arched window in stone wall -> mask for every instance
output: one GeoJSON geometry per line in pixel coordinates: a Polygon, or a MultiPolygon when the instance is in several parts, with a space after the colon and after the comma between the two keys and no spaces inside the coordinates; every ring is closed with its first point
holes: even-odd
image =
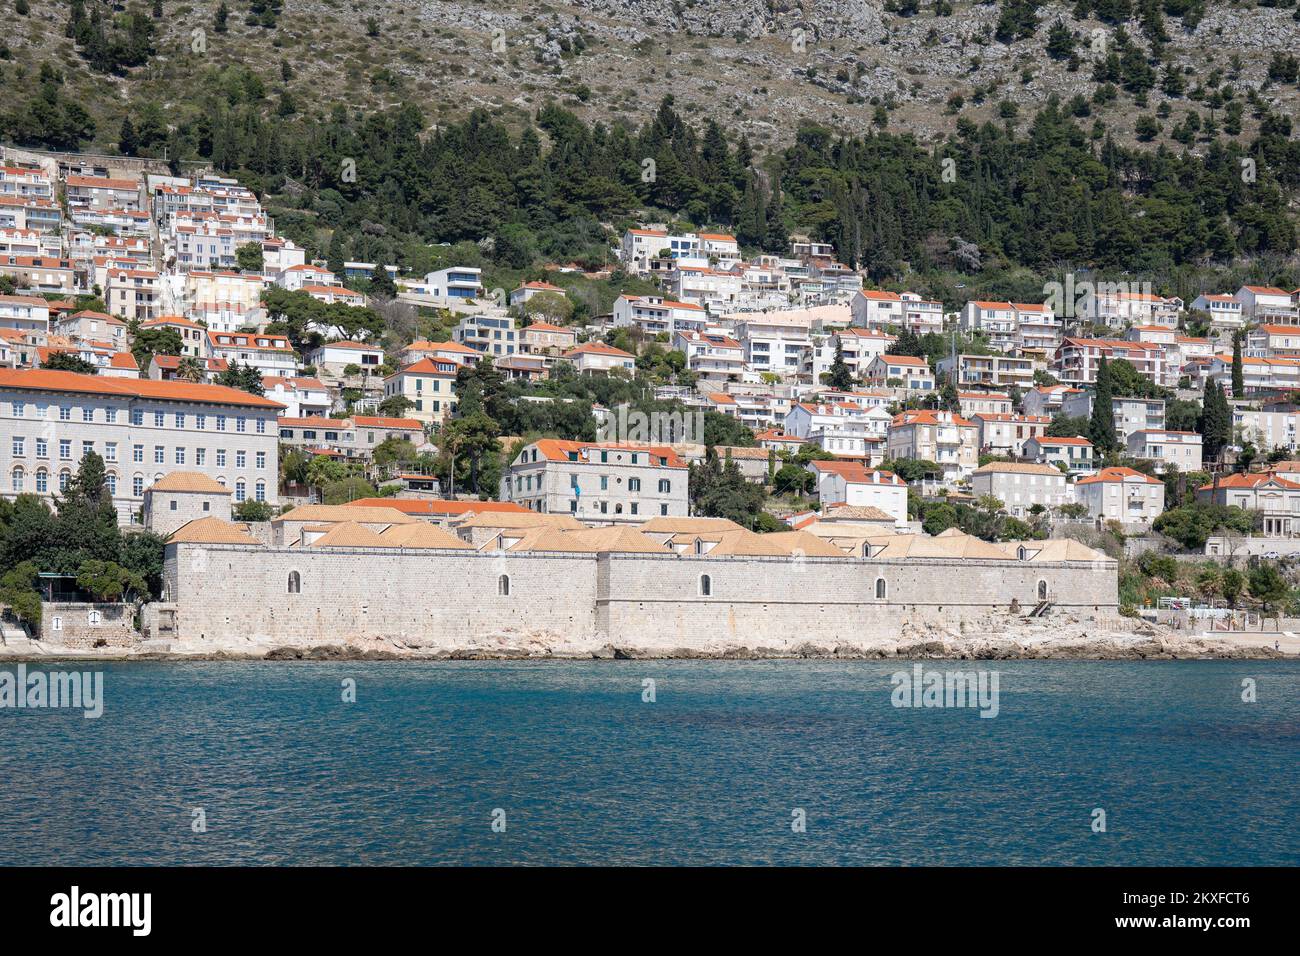
{"type": "Polygon", "coordinates": [[[301,577],[299,572],[295,570],[289,573],[288,578],[287,589],[288,593],[301,593],[301,577]]]}
{"type": "Polygon", "coordinates": [[[875,582],[875,598],[878,600],[885,600],[887,596],[887,587],[886,580],[883,578],[877,578],[875,582]]]}
{"type": "Polygon", "coordinates": [[[1022,561],[1026,560],[1028,556],[1028,552],[1025,546],[1022,545],[1017,548],[1017,558],[1022,561]]]}
{"type": "Polygon", "coordinates": [[[699,576],[699,594],[702,596],[711,596],[712,590],[711,575],[704,574],[699,576]]]}
{"type": "Polygon", "coordinates": [[[510,579],[508,574],[501,574],[498,579],[498,594],[501,596],[510,596],[510,579]]]}
{"type": "Polygon", "coordinates": [[[1048,597],[1048,584],[1046,580],[1040,579],[1037,583],[1037,595],[1039,601],[1045,601],[1048,597]]]}

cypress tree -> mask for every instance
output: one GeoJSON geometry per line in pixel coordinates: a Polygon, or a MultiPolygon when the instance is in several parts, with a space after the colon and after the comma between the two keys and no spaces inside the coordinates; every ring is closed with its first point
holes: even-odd
{"type": "Polygon", "coordinates": [[[1092,413],[1087,434],[1099,456],[1110,457],[1118,450],[1118,442],[1113,415],[1113,392],[1109,367],[1104,356],[1099,361],[1092,413]]]}
{"type": "Polygon", "coordinates": [[[1231,383],[1234,398],[1241,398],[1244,392],[1244,374],[1242,354],[1241,333],[1238,331],[1234,333],[1233,344],[1232,373],[1231,383]]]}
{"type": "Polygon", "coordinates": [[[1203,452],[1206,460],[1217,460],[1230,440],[1232,424],[1231,413],[1223,388],[1215,381],[1206,381],[1203,393],[1200,427],[1203,443],[1203,452]]]}
{"type": "Polygon", "coordinates": [[[842,343],[837,340],[835,352],[835,358],[829,369],[829,384],[834,388],[842,391],[846,391],[852,388],[854,379],[852,371],[844,360],[842,343]]]}

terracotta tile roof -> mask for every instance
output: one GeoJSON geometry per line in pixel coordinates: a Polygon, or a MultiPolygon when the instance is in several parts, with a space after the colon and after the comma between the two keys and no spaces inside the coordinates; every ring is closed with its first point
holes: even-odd
{"type": "Polygon", "coordinates": [[[1108,467],[1102,469],[1098,473],[1079,480],[1076,484],[1110,483],[1121,482],[1133,479],[1137,479],[1144,483],[1158,485],[1163,483],[1157,479],[1126,467],[1108,467]]]}
{"type": "Polygon", "coordinates": [[[489,501],[471,501],[427,499],[373,498],[366,498],[351,502],[346,507],[382,507],[395,509],[409,515],[431,515],[454,516],[466,514],[493,513],[507,512],[518,514],[529,514],[529,510],[513,502],[489,501]]]}
{"type": "Polygon", "coordinates": [[[508,549],[513,552],[520,551],[587,553],[645,553],[666,554],[671,553],[667,547],[642,533],[637,529],[625,526],[609,526],[597,528],[584,528],[580,530],[564,530],[551,527],[535,527],[526,532],[523,537],[508,549]]]}
{"type": "Polygon", "coordinates": [[[814,460],[808,464],[817,471],[835,474],[854,484],[887,484],[902,487],[906,487],[906,482],[890,471],[869,468],[861,460],[844,460],[840,461],[814,460]]]}
{"type": "Polygon", "coordinates": [[[916,409],[903,412],[893,418],[891,428],[903,427],[916,424],[927,425],[944,425],[949,424],[959,427],[974,427],[974,423],[955,413],[944,413],[951,414],[951,422],[941,421],[939,417],[940,411],[929,409],[916,409]]]}
{"type": "Polygon", "coordinates": [[[288,417],[282,416],[277,419],[278,425],[283,427],[298,428],[311,428],[342,429],[348,427],[348,419],[337,419],[313,416],[297,417],[288,417]]]}
{"type": "Polygon", "coordinates": [[[64,371],[43,369],[23,370],[0,369],[0,387],[181,401],[274,409],[284,408],[283,404],[244,391],[223,386],[175,381],[156,381],[145,379],[107,378],[64,371]]]}
{"type": "Polygon", "coordinates": [[[358,523],[345,521],[336,524],[309,545],[313,547],[391,547],[392,545],[384,540],[381,535],[358,523]]]}
{"type": "Polygon", "coordinates": [[[626,358],[635,358],[631,354],[620,349],[598,342],[587,342],[565,353],[565,357],[587,354],[592,354],[626,358]]]}
{"type": "Polygon", "coordinates": [[[341,341],[326,342],[321,344],[318,348],[322,349],[326,348],[352,350],[371,352],[378,352],[382,354],[383,350],[382,346],[352,341],[339,340],[341,341]]]}
{"type": "Polygon", "coordinates": [[[710,517],[690,517],[656,516],[639,525],[642,531],[678,534],[708,533],[737,530],[742,530],[742,526],[730,519],[710,517]]]}
{"type": "Polygon", "coordinates": [[[1045,445],[1067,445],[1086,446],[1091,447],[1092,443],[1086,438],[1075,436],[1060,437],[1048,436],[1035,436],[1034,440],[1036,440],[1040,446],[1045,445]]]}
{"type": "Polygon", "coordinates": [[[357,522],[371,524],[384,524],[407,523],[419,520],[390,507],[358,508],[352,505],[336,505],[311,504],[300,506],[274,519],[273,522],[313,522],[334,523],[357,522]]]}
{"type": "Polygon", "coordinates": [[[613,442],[598,443],[573,441],[557,439],[539,439],[535,444],[539,453],[547,460],[559,462],[570,461],[570,453],[580,453],[585,450],[626,451],[636,453],[645,453],[660,460],[652,463],[661,467],[678,468],[686,468],[685,464],[671,447],[664,446],[636,445],[613,442]]]}
{"type": "Polygon", "coordinates": [[[1064,477],[1063,473],[1053,465],[1018,462],[989,462],[973,471],[973,475],[1002,473],[1013,474],[1033,474],[1064,477]]]}
{"type": "Polygon", "coordinates": [[[370,416],[355,415],[351,420],[357,428],[390,428],[421,431],[423,427],[419,421],[411,418],[370,416]]]}
{"type": "Polygon", "coordinates": [[[118,369],[125,369],[134,370],[138,372],[139,368],[137,361],[131,352],[114,352],[110,358],[110,367],[118,369]]]}
{"type": "Polygon", "coordinates": [[[187,471],[173,471],[153,483],[148,490],[153,491],[216,494],[232,494],[228,488],[206,474],[187,471]]]}
{"type": "Polygon", "coordinates": [[[761,536],[766,544],[774,544],[785,549],[793,557],[828,557],[843,558],[848,557],[844,551],[824,539],[803,530],[769,533],[761,536]]]}
{"type": "Polygon", "coordinates": [[[413,524],[393,525],[383,531],[379,536],[388,546],[417,549],[446,549],[473,550],[473,545],[430,523],[421,521],[413,524]]]}
{"type": "Polygon", "coordinates": [[[447,361],[439,362],[426,357],[403,367],[388,378],[392,378],[402,374],[435,375],[447,377],[456,377],[455,363],[447,361]]]}
{"type": "Polygon", "coordinates": [[[231,523],[215,517],[206,517],[193,520],[176,530],[168,539],[168,543],[222,544],[262,545],[259,541],[247,532],[246,525],[231,523]]]}
{"type": "Polygon", "coordinates": [[[475,513],[457,525],[462,528],[517,529],[538,527],[542,526],[561,529],[582,530],[587,527],[570,514],[552,514],[533,512],[526,509],[521,513],[505,511],[501,512],[496,511],[475,513]]]}
{"type": "Polygon", "coordinates": [[[424,340],[411,342],[405,349],[416,351],[444,351],[477,356],[481,354],[475,350],[460,343],[450,341],[446,342],[434,342],[424,340]]]}
{"type": "MultiPolygon", "coordinates": [[[[1300,483],[1287,478],[1282,478],[1271,472],[1259,472],[1261,473],[1235,474],[1220,478],[1217,485],[1218,488],[1252,489],[1268,483],[1274,483],[1287,490],[1300,490],[1300,483]]],[[[1199,487],[1197,491],[1213,490],[1216,486],[1213,481],[1199,487]]]]}

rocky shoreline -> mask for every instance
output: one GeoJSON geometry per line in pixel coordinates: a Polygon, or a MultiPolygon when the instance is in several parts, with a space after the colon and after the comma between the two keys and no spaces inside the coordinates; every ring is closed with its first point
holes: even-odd
{"type": "Polygon", "coordinates": [[[132,649],[110,648],[80,651],[33,645],[27,652],[8,653],[0,647],[0,662],[54,662],[66,660],[189,662],[220,661],[477,661],[500,660],[945,660],[993,661],[1006,660],[1300,660],[1300,642],[1287,637],[1288,646],[1274,646],[1271,633],[1248,639],[1189,635],[1147,625],[1125,633],[1097,637],[1086,633],[1022,634],[901,635],[896,639],[841,643],[829,646],[804,641],[777,647],[735,643],[704,647],[644,648],[609,642],[593,645],[495,639],[450,649],[401,645],[393,642],[344,642],[306,645],[183,646],[132,649]]]}

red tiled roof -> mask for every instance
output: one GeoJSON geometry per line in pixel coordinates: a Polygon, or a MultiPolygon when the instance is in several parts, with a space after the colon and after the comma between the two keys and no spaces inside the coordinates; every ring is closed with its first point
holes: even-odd
{"type": "Polygon", "coordinates": [[[852,483],[876,483],[905,486],[906,482],[890,471],[869,468],[860,460],[839,460],[835,461],[815,460],[810,462],[810,466],[818,471],[833,473],[852,483]],[[873,477],[879,475],[879,482],[873,477]]]}
{"type": "Polygon", "coordinates": [[[267,408],[283,408],[283,404],[244,391],[223,386],[175,381],[155,381],[146,379],[108,378],[58,370],[37,369],[31,370],[0,369],[0,387],[49,391],[107,395],[267,408]]]}
{"type": "Polygon", "coordinates": [[[672,468],[685,468],[686,464],[678,456],[672,448],[664,446],[643,446],[612,442],[597,443],[573,441],[557,439],[539,439],[535,444],[540,454],[549,461],[569,461],[569,453],[587,450],[617,450],[648,454],[661,459],[664,466],[672,468]]]}
{"type": "Polygon", "coordinates": [[[1130,479],[1136,478],[1146,483],[1158,485],[1162,483],[1157,479],[1127,467],[1108,467],[1102,469],[1098,473],[1079,480],[1076,484],[1107,483],[1120,482],[1130,479]]]}
{"type": "MultiPolygon", "coordinates": [[[[437,515],[456,516],[468,513],[504,512],[513,513],[527,513],[527,509],[513,502],[489,501],[470,501],[427,499],[367,498],[348,502],[350,506],[369,507],[390,507],[409,515],[437,515]]],[[[432,479],[436,476],[420,476],[432,479]]]]}

